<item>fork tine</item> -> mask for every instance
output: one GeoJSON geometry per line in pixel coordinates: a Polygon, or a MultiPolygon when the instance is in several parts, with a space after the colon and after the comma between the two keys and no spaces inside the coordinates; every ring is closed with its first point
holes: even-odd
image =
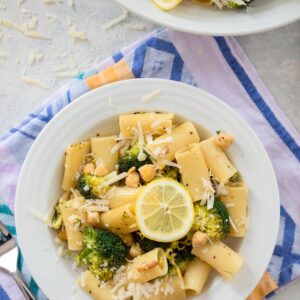
{"type": "Polygon", "coordinates": [[[0,233],[1,233],[5,236],[7,237],[9,234],[9,233],[6,229],[1,221],[0,222],[0,233]]]}

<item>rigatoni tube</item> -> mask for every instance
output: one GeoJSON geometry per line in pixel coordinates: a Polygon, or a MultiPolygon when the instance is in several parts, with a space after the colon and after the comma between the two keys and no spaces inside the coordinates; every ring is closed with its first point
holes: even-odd
{"type": "Polygon", "coordinates": [[[211,266],[217,271],[226,279],[231,280],[236,273],[240,270],[244,262],[244,260],[239,254],[234,251],[221,241],[215,241],[212,243],[207,243],[205,247],[201,248],[193,248],[192,253],[193,254],[198,257],[204,262],[211,266]]]}

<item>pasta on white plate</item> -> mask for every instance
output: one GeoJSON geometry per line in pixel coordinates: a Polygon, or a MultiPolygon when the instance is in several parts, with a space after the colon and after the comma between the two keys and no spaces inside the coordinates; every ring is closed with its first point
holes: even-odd
{"type": "Polygon", "coordinates": [[[65,154],[64,173],[61,185],[63,191],[54,208],[51,225],[61,242],[65,244],[64,253],[74,259],[76,263],[84,269],[78,281],[79,286],[95,300],[120,299],[144,300],[149,299],[178,300],[200,294],[205,288],[205,283],[214,269],[226,280],[231,280],[243,266],[243,257],[225,244],[228,236],[239,238],[246,236],[248,226],[247,221],[248,187],[226,153],[227,149],[234,143],[234,139],[229,133],[219,132],[207,139],[201,139],[201,134],[192,122],[177,123],[174,114],[149,112],[119,115],[120,131],[108,136],[92,136],[89,140],[76,143],[67,147],[65,154]]]}
{"type": "MultiPolygon", "coordinates": [[[[233,9],[242,8],[246,8],[250,3],[254,1],[255,0],[189,0],[192,2],[199,5],[204,6],[214,6],[220,9],[226,8],[233,9]]],[[[181,2],[184,2],[188,0],[152,0],[158,8],[162,9],[163,10],[169,10],[173,9],[178,6],[181,2]]]]}

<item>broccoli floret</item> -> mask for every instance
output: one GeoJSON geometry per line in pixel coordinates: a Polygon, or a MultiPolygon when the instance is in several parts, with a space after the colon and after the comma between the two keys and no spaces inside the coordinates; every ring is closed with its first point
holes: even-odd
{"type": "Polygon", "coordinates": [[[82,196],[88,199],[95,199],[100,198],[104,191],[103,189],[99,189],[98,186],[104,182],[105,178],[100,176],[82,173],[79,177],[77,183],[77,187],[79,191],[82,196]]]}
{"type": "Polygon", "coordinates": [[[177,270],[175,266],[176,265],[178,267],[182,275],[183,274],[186,272],[189,262],[194,258],[194,255],[190,252],[192,251],[192,247],[191,246],[187,246],[185,249],[181,250],[174,251],[175,257],[174,255],[174,259],[175,265],[168,262],[169,264],[169,274],[172,275],[177,275],[177,270]]]}
{"type": "Polygon", "coordinates": [[[83,238],[83,248],[78,257],[78,262],[88,267],[88,268],[98,279],[103,281],[107,281],[111,279],[114,273],[121,265],[125,263],[125,259],[128,252],[128,248],[124,243],[121,238],[111,232],[106,230],[102,230],[92,227],[86,227],[82,230],[83,238]]]}
{"type": "Polygon", "coordinates": [[[51,222],[52,229],[53,227],[55,230],[59,230],[62,226],[63,225],[63,221],[61,213],[59,206],[59,204],[56,204],[54,208],[54,212],[51,222]]]}
{"type": "Polygon", "coordinates": [[[159,170],[158,169],[156,177],[165,177],[173,179],[179,182],[181,182],[181,175],[178,168],[169,166],[166,166],[163,170],[159,170]]]}
{"type": "Polygon", "coordinates": [[[254,0],[244,0],[242,4],[241,1],[236,2],[235,0],[230,0],[232,1],[228,1],[226,5],[229,8],[233,8],[231,9],[237,8],[241,8],[246,7],[254,0]]]}
{"type": "Polygon", "coordinates": [[[200,231],[206,233],[208,237],[213,240],[218,239],[222,240],[226,238],[230,230],[229,214],[225,206],[219,199],[215,199],[213,208],[208,211],[206,206],[203,206],[198,203],[194,204],[195,212],[195,218],[194,223],[192,229],[196,231],[200,231]]]}
{"type": "Polygon", "coordinates": [[[139,150],[139,146],[140,145],[136,144],[130,148],[125,154],[124,157],[120,158],[118,162],[118,170],[120,173],[125,172],[127,172],[130,168],[134,167],[137,169],[146,164],[150,164],[152,162],[151,161],[148,154],[145,151],[144,154],[146,155],[146,159],[142,161],[138,160],[139,150]]]}
{"type": "Polygon", "coordinates": [[[145,237],[138,231],[138,232],[133,233],[134,239],[139,245],[141,249],[145,252],[148,252],[156,248],[161,248],[165,250],[170,247],[171,243],[156,242],[145,237]]]}

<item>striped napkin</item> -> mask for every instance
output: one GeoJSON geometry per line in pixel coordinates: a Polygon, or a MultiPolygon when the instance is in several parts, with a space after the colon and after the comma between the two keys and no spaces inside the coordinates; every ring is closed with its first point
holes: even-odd
{"type": "MultiPolygon", "coordinates": [[[[240,113],[256,132],[264,145],[273,163],[279,185],[281,200],[281,216],[280,229],[275,249],[267,271],[255,290],[248,299],[263,299],[268,293],[270,298],[278,286],[276,293],[293,280],[300,277],[300,202],[299,198],[300,190],[300,137],[262,82],[247,57],[233,38],[196,36],[167,29],[159,29],[100,64],[83,73],[46,100],[44,104],[19,124],[0,138],[0,170],[1,174],[0,187],[0,218],[16,238],[13,214],[16,185],[21,166],[31,145],[41,130],[60,110],[80,96],[93,89],[109,83],[124,79],[144,77],[161,78],[179,81],[201,88],[217,96],[240,113]]],[[[22,299],[10,280],[1,273],[0,278],[0,299],[22,299]]],[[[37,299],[47,299],[38,287],[28,271],[21,255],[19,261],[19,267],[28,285],[37,299]]]]}

